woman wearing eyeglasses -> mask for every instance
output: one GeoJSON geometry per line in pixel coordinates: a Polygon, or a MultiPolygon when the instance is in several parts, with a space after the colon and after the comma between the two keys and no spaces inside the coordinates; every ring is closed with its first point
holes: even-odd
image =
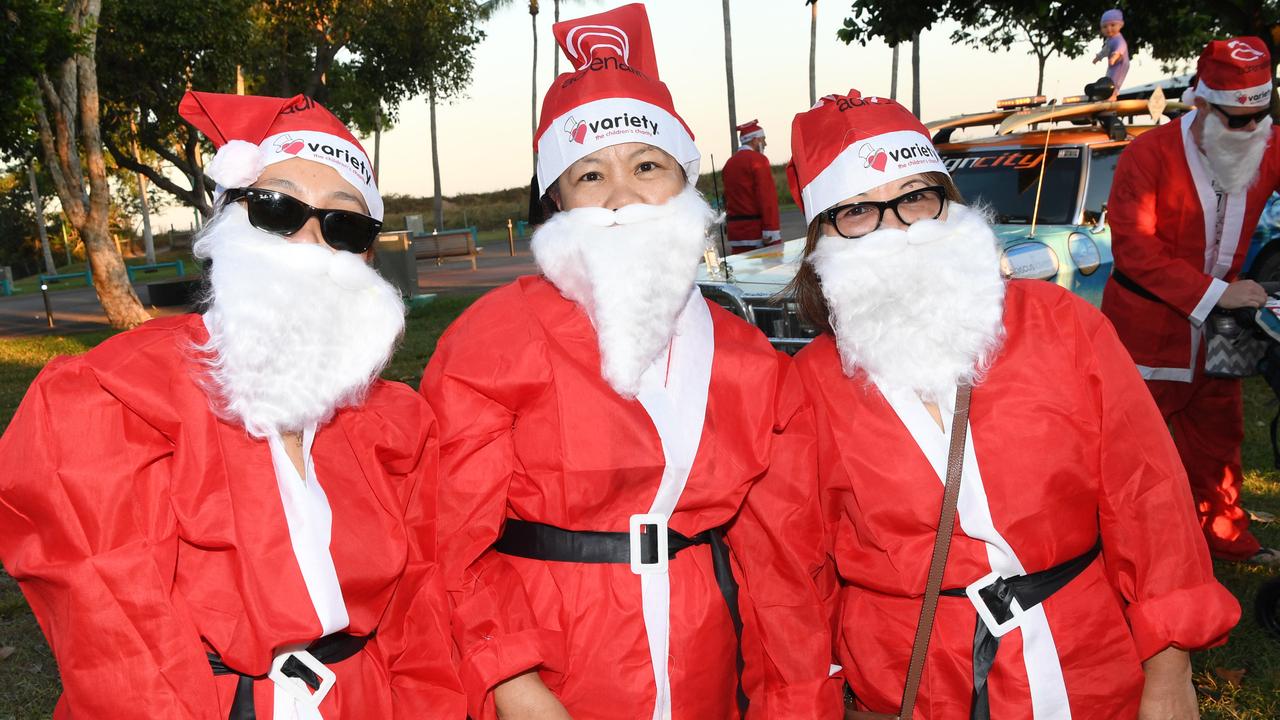
{"type": "Polygon", "coordinates": [[[304,95],[289,99],[188,92],[179,111],[219,148],[207,172],[218,184],[215,215],[193,244],[195,256],[211,260],[207,312],[155,320],[111,339],[82,356],[52,360],[32,386],[0,443],[0,560],[22,587],[55,653],[64,687],[55,718],[299,719],[460,718],[466,713],[448,642],[447,605],[434,558],[437,427],[426,402],[406,386],[377,379],[403,329],[403,307],[398,292],[367,266],[366,257],[381,224],[382,203],[363,150],[339,120],[304,95]]]}
{"type": "Polygon", "coordinates": [[[1235,599],[1214,580],[1178,456],[1150,395],[1111,326],[1094,308],[1053,283],[1003,279],[998,243],[983,213],[964,205],[924,127],[895,101],[851,93],[827,97],[794,120],[790,185],[810,224],[803,261],[792,288],[806,318],[824,332],[794,358],[812,413],[809,426],[795,422],[787,432],[815,439],[814,470],[798,476],[819,484],[825,535],[796,541],[826,546],[840,579],[835,652],[858,708],[886,714],[899,712],[939,526],[953,425],[965,422],[968,443],[954,461],[960,478],[955,522],[915,709],[916,718],[1197,718],[1187,652],[1224,642],[1240,611],[1235,599]]]}

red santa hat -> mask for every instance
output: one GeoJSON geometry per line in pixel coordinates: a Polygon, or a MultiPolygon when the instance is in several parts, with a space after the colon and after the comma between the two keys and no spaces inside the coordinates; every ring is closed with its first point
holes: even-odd
{"type": "Polygon", "coordinates": [[[269,165],[296,157],[316,162],[332,168],[361,194],[372,218],[383,219],[383,204],[373,176],[372,164],[362,146],[339,119],[312,99],[302,95],[286,98],[224,94],[188,91],[180,102],[179,114],[211,140],[218,151],[204,172],[218,184],[218,194],[227,189],[251,185],[269,165]]]}
{"type": "Polygon", "coordinates": [[[542,193],[573,163],[596,150],[622,143],[643,142],[664,150],[683,166],[691,184],[697,181],[700,156],[691,131],[676,113],[668,88],[660,81],[645,7],[637,3],[622,6],[607,12],[555,24],[553,30],[559,45],[574,69],[557,77],[544,99],[540,124],[533,142],[538,156],[537,175],[542,193]]]}
{"type": "Polygon", "coordinates": [[[1198,81],[1196,94],[1210,103],[1224,106],[1250,108],[1263,107],[1270,105],[1273,83],[1270,54],[1265,44],[1257,37],[1247,36],[1209,42],[1199,58],[1197,68],[1198,81]]]}
{"type": "Polygon", "coordinates": [[[927,130],[916,117],[894,100],[877,97],[862,97],[856,89],[845,95],[827,95],[812,108],[795,116],[792,127],[792,159],[787,168],[788,181],[793,197],[805,212],[806,222],[811,222],[823,212],[846,199],[897,179],[923,172],[947,172],[927,130]]]}
{"type": "Polygon", "coordinates": [[[753,139],[760,137],[764,137],[765,133],[759,124],[758,120],[753,119],[736,127],[739,137],[739,142],[744,144],[753,139]]]}

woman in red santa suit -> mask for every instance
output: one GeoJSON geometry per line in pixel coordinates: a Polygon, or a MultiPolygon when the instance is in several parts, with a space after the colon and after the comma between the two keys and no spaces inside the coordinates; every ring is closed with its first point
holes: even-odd
{"type": "Polygon", "coordinates": [[[364,151],[339,120],[304,95],[289,99],[188,92],[179,112],[220,148],[206,173],[218,183],[216,215],[194,243],[195,256],[210,260],[208,312],[156,320],[113,338],[81,357],[55,359],[39,374],[0,443],[0,559],[22,587],[55,653],[64,687],[54,718],[286,719],[461,718],[465,711],[449,643],[445,597],[434,555],[437,449],[435,420],[422,398],[405,386],[376,379],[404,327],[399,294],[365,263],[381,222],[382,204],[364,151]]]}
{"type": "Polygon", "coordinates": [[[557,211],[532,239],[540,276],[524,277],[481,298],[443,335],[420,386],[442,422],[441,555],[454,608],[453,625],[471,717],[719,720],[738,717],[749,701],[751,717],[839,718],[839,689],[829,677],[829,639],[810,630],[824,621],[824,603],[809,577],[823,569],[821,548],[796,546],[784,535],[794,524],[819,529],[816,498],[779,492],[766,474],[773,433],[787,421],[774,411],[779,358],[758,331],[701,297],[693,281],[714,213],[693,188],[700,156],[658,75],[644,7],[632,5],[555,25],[555,34],[574,69],[556,79],[545,100],[537,139],[539,188],[557,211]],[[774,535],[760,523],[761,514],[776,514],[784,528],[774,535]],[[745,669],[734,667],[741,620],[745,669]]]}
{"type": "Polygon", "coordinates": [[[810,224],[804,260],[793,286],[802,309],[824,333],[796,356],[794,367],[812,407],[812,429],[795,422],[788,432],[816,437],[816,470],[826,523],[825,543],[840,575],[836,652],[859,708],[892,714],[900,705],[939,521],[958,387],[972,387],[957,516],[916,709],[918,719],[1197,718],[1187,652],[1221,643],[1240,615],[1236,600],[1214,580],[1177,453],[1150,395],[1110,324],[1090,305],[1050,282],[1003,280],[997,243],[984,214],[964,205],[924,127],[895,101],[851,93],[828,97],[793,121],[792,189],[810,224]]]}

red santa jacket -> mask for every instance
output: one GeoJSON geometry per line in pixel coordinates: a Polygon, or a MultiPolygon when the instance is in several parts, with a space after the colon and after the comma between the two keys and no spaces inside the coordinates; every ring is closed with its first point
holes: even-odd
{"type": "MultiPolygon", "coordinates": [[[[649,719],[655,706],[655,681],[641,605],[641,579],[626,565],[549,562],[501,554],[492,548],[509,517],[574,530],[626,532],[630,515],[648,509],[665,470],[664,452],[655,425],[640,402],[622,398],[601,379],[597,337],[586,314],[543,278],[527,276],[488,294],[466,311],[442,336],[420,386],[442,422],[441,555],[454,608],[453,627],[472,718],[494,719],[493,687],[517,675],[534,669],[574,717],[649,719]]],[[[797,484],[767,471],[774,438],[789,421],[774,405],[783,362],[757,330],[712,304],[714,349],[700,441],[689,474],[670,519],[670,527],[687,536],[723,526],[741,584],[746,686],[753,718],[838,718],[839,690],[829,679],[830,639],[823,631],[826,599],[815,596],[809,576],[822,571],[824,556],[817,545],[797,545],[788,536],[820,531],[814,484],[797,484]]],[[[725,720],[739,716],[735,706],[734,630],[713,575],[709,548],[702,544],[680,552],[670,561],[669,680],[674,720],[725,720]]]]}
{"type": "Polygon", "coordinates": [[[777,191],[767,157],[748,146],[743,146],[726,162],[722,171],[727,219],[727,229],[731,252],[741,252],[761,246],[764,231],[779,231],[780,225],[777,191]]]}
{"type": "Polygon", "coordinates": [[[1220,240],[1217,225],[1219,198],[1213,186],[1212,175],[1189,132],[1195,112],[1137,137],[1122,153],[1115,175],[1108,207],[1113,240],[1114,276],[1105,287],[1102,307],[1146,379],[1190,382],[1198,363],[1202,324],[1228,284],[1236,279],[1249,249],[1250,239],[1267,198],[1280,184],[1280,128],[1272,130],[1271,140],[1260,167],[1257,181],[1245,192],[1224,196],[1220,240]]]}
{"type": "MultiPolygon", "coordinates": [[[[234,675],[214,676],[206,653],[217,653],[231,669],[266,676],[277,651],[317,640],[322,627],[293,547],[267,441],[255,439],[211,413],[191,348],[209,339],[199,315],[157,319],[111,339],[84,355],[50,361],[29,390],[0,444],[0,560],[19,583],[53,649],[64,688],[54,718],[220,720],[227,717],[239,679],[234,675]]],[[[330,553],[349,620],[345,633],[376,636],[356,655],[330,666],[338,680],[318,709],[327,720],[376,718],[454,720],[466,712],[449,644],[447,603],[435,558],[436,423],[426,403],[403,384],[377,381],[361,406],[341,410],[316,432],[310,455],[332,513],[330,553]]],[[[273,683],[264,679],[254,684],[258,719],[271,720],[273,683]]]]}

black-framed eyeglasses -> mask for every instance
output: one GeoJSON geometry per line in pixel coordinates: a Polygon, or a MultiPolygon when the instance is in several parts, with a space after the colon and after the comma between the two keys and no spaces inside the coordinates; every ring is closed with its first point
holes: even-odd
{"type": "Polygon", "coordinates": [[[944,206],[946,194],[944,186],[930,186],[912,190],[891,200],[881,202],[867,201],[837,206],[825,211],[824,216],[842,237],[853,239],[869,234],[880,228],[885,210],[892,210],[902,224],[910,225],[916,222],[939,218],[944,206]]]}
{"type": "Polygon", "coordinates": [[[1223,106],[1210,102],[1210,106],[1218,112],[1223,118],[1230,129],[1242,129],[1248,126],[1251,122],[1262,123],[1270,114],[1270,108],[1265,108],[1255,113],[1241,115],[1231,114],[1226,111],[1223,106]]]}
{"type": "Polygon", "coordinates": [[[226,191],[223,202],[245,201],[250,224],[259,230],[286,237],[295,234],[313,217],[318,218],[324,243],[338,250],[361,254],[367,252],[374,242],[383,222],[358,212],[346,210],[316,208],[282,192],[258,188],[234,188],[226,191]]]}

